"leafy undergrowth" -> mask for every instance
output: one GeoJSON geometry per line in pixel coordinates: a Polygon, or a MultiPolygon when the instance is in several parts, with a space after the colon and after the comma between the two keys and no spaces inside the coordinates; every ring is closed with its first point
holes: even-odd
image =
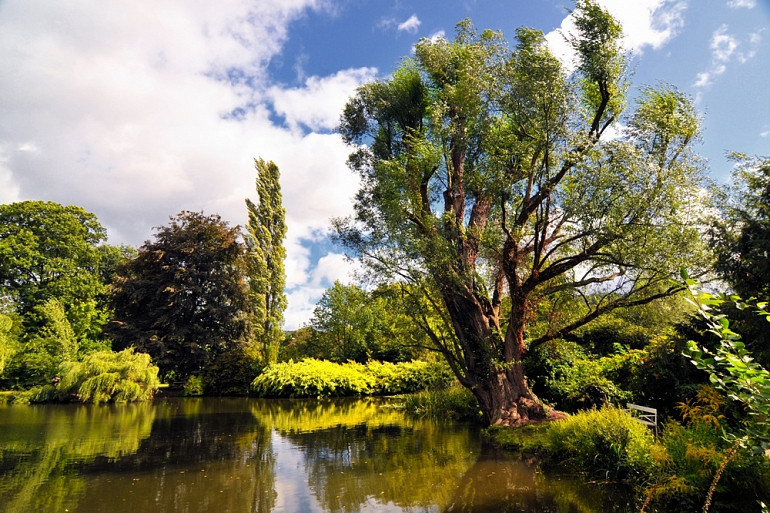
{"type": "Polygon", "coordinates": [[[298,362],[289,361],[270,365],[252,383],[252,389],[256,395],[264,397],[332,397],[374,395],[391,395],[415,392],[426,389],[444,387],[452,379],[445,365],[420,361],[396,363],[379,362],[373,361],[366,364],[351,362],[340,364],[324,360],[308,358],[298,362]]]}
{"type": "Polygon", "coordinates": [[[446,388],[422,391],[417,393],[404,396],[402,406],[407,413],[423,417],[443,419],[480,421],[482,416],[475,398],[468,389],[458,384],[455,384],[446,388]]]}

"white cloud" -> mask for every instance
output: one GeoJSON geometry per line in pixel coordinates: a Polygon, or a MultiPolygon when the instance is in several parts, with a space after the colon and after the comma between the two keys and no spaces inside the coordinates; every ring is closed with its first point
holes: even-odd
{"type": "Polygon", "coordinates": [[[756,0],[731,0],[727,2],[728,7],[733,8],[746,8],[751,9],[756,6],[756,0]]]}
{"type": "Polygon", "coordinates": [[[414,14],[403,22],[397,25],[397,31],[404,31],[412,34],[416,33],[420,26],[421,22],[417,16],[414,14]]]}
{"type": "MultiPolygon", "coordinates": [[[[0,5],[0,87],[3,92],[0,114],[0,203],[33,198],[79,205],[96,214],[108,230],[111,243],[139,244],[152,237],[151,227],[167,224],[168,217],[184,209],[218,213],[235,225],[246,222],[244,198],[255,196],[253,157],[271,159],[280,167],[284,204],[287,210],[287,284],[299,289],[314,278],[309,254],[302,241],[327,231],[330,217],[347,214],[358,183],[344,164],[349,151],[337,134],[305,134],[296,127],[327,131],[335,125],[344,100],[375,73],[374,69],[345,70],[328,77],[309,77],[301,88],[283,90],[268,81],[266,66],[286,41],[289,22],[309,11],[331,8],[325,0],[169,0],[149,8],[138,2],[49,2],[42,0],[7,0],[0,5]],[[285,117],[288,128],[275,125],[270,116],[274,111],[285,117]]],[[[312,305],[291,303],[292,312],[306,312],[312,305]]],[[[313,296],[294,293],[291,301],[301,301],[313,296]]]]}
{"type": "Polygon", "coordinates": [[[301,125],[314,131],[332,130],[338,125],[340,114],[352,91],[361,84],[371,80],[375,77],[377,70],[373,68],[360,68],[362,69],[344,70],[327,77],[309,77],[302,88],[285,89],[275,86],[270,88],[267,94],[272,101],[276,112],[285,118],[287,125],[294,131],[301,125]]]}
{"type": "Polygon", "coordinates": [[[440,40],[445,40],[446,38],[446,34],[444,30],[439,30],[427,38],[432,42],[436,42],[440,40]]]}
{"type": "Polygon", "coordinates": [[[748,40],[749,48],[745,51],[741,50],[741,43],[737,37],[728,33],[728,26],[723,24],[713,32],[710,43],[711,55],[711,65],[709,69],[696,75],[696,80],[693,87],[700,88],[705,87],[709,85],[713,82],[714,78],[723,74],[728,70],[727,66],[731,61],[736,60],[742,64],[747,62],[755,56],[757,49],[761,42],[761,32],[752,33],[748,35],[748,40]]]}
{"type": "Polygon", "coordinates": [[[287,329],[296,329],[306,324],[312,315],[315,305],[327,289],[336,281],[348,285],[354,282],[355,273],[361,270],[360,263],[348,260],[342,253],[329,253],[319,259],[315,266],[310,270],[310,259],[306,260],[307,266],[303,271],[303,280],[300,282],[294,281],[295,287],[290,287],[287,274],[287,296],[289,300],[289,306],[285,313],[285,325],[287,329]]]}
{"type": "MultiPolygon", "coordinates": [[[[617,19],[622,26],[624,35],[623,44],[626,50],[639,55],[647,46],[657,49],[661,48],[677,34],[684,24],[683,14],[687,6],[687,2],[680,0],[640,0],[632,2],[625,0],[599,0],[599,4],[617,19]]],[[[574,21],[574,17],[571,13],[563,20],[560,28],[547,34],[546,37],[550,50],[565,63],[570,70],[574,64],[575,53],[564,37],[576,34],[576,27],[574,21]]]]}

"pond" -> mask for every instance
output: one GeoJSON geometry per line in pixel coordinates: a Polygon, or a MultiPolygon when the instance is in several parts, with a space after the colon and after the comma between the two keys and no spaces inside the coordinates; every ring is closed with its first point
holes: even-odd
{"type": "Polygon", "coordinates": [[[180,512],[339,513],[370,512],[450,513],[563,512],[577,513],[633,511],[628,500],[605,489],[561,476],[544,476],[533,462],[484,450],[478,426],[408,418],[384,400],[269,400],[238,398],[166,398],[142,404],[96,406],[78,405],[0,406],[0,511],[10,513],[47,512],[180,512]]]}

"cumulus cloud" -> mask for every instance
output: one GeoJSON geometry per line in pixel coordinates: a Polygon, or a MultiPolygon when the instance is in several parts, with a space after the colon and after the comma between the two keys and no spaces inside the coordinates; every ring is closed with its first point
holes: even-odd
{"type": "MultiPolygon", "coordinates": [[[[674,37],[684,24],[684,12],[687,6],[686,1],[674,0],[640,0],[632,2],[625,0],[599,0],[599,4],[609,12],[621,23],[624,32],[623,43],[626,50],[632,53],[640,54],[647,46],[658,50],[674,37]]],[[[574,21],[574,17],[571,13],[563,21],[560,28],[549,33],[546,37],[551,51],[565,63],[570,64],[574,63],[575,55],[573,50],[565,38],[576,34],[576,27],[574,21]]]]}
{"type": "Polygon", "coordinates": [[[313,131],[333,130],[339,122],[340,113],[351,94],[357,86],[373,79],[376,75],[377,70],[373,68],[360,68],[362,69],[344,70],[328,77],[311,77],[306,80],[302,88],[295,88],[287,89],[276,86],[271,87],[267,93],[277,113],[284,117],[287,126],[294,130],[302,126],[313,131]],[[323,97],[323,101],[318,100],[323,97]]]}
{"type": "Polygon", "coordinates": [[[752,33],[748,35],[748,49],[744,51],[741,43],[736,36],[728,33],[728,26],[725,23],[712,33],[710,44],[711,54],[711,65],[707,70],[697,74],[694,87],[701,88],[708,86],[713,82],[714,78],[723,74],[727,71],[728,65],[731,61],[735,60],[742,64],[747,62],[755,56],[758,47],[761,42],[761,32],[752,33]]]}
{"type": "Polygon", "coordinates": [[[413,14],[406,20],[398,25],[397,28],[398,31],[404,31],[412,34],[416,33],[420,26],[421,22],[417,16],[413,14]]]}
{"type": "Polygon", "coordinates": [[[382,17],[377,24],[377,27],[383,30],[395,30],[399,32],[407,32],[413,34],[417,32],[422,22],[419,19],[416,14],[412,14],[406,21],[400,21],[393,17],[382,17]]]}
{"type": "MultiPolygon", "coordinates": [[[[328,9],[325,0],[224,0],[214,3],[201,0],[168,0],[149,9],[137,2],[47,2],[43,0],[8,0],[0,5],[0,86],[3,93],[0,114],[0,202],[39,199],[79,205],[95,213],[108,230],[111,243],[138,245],[152,236],[151,227],[167,224],[168,217],[184,209],[216,212],[233,224],[246,223],[244,197],[255,198],[253,157],[271,159],[279,166],[288,226],[287,265],[288,282],[297,288],[313,278],[310,258],[303,243],[327,229],[329,217],[347,214],[357,183],[344,164],[348,151],[338,135],[331,133],[345,99],[376,73],[371,68],[340,71],[332,76],[307,78],[302,87],[287,89],[271,84],[265,68],[286,41],[289,23],[310,11],[328,9]],[[274,123],[276,113],[286,121],[282,126],[274,123]],[[308,134],[302,128],[326,132],[308,134]]],[[[304,312],[311,306],[289,303],[291,311],[304,312]]],[[[333,266],[323,272],[331,277],[333,266]]]]}

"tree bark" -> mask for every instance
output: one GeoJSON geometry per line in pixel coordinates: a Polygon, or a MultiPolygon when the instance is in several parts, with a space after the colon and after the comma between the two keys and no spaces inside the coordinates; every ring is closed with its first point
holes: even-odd
{"type": "Polygon", "coordinates": [[[524,335],[524,319],[525,309],[523,305],[512,310],[508,329],[503,339],[501,335],[496,310],[491,303],[484,301],[473,294],[445,288],[442,293],[454,326],[455,333],[462,347],[462,359],[457,362],[464,372],[464,376],[460,376],[461,382],[472,391],[478,402],[486,424],[518,426],[545,418],[546,414],[544,406],[530,389],[525,376],[522,361],[525,352],[524,335]]]}

